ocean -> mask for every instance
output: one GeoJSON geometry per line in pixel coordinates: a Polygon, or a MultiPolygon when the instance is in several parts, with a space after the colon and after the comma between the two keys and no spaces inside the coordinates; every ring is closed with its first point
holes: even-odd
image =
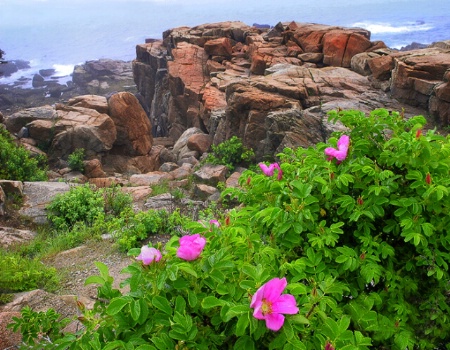
{"type": "Polygon", "coordinates": [[[129,61],[135,58],[135,45],[145,42],[145,38],[162,38],[162,32],[170,28],[233,20],[238,20],[250,25],[255,23],[275,25],[279,22],[296,21],[365,28],[371,31],[371,40],[383,40],[389,47],[400,48],[414,42],[428,44],[437,41],[450,39],[450,0],[285,0],[281,1],[257,0],[238,1],[234,0],[0,0],[0,49],[5,52],[4,60],[25,60],[30,62],[30,69],[20,71],[7,78],[0,78],[0,84],[11,83],[21,77],[31,77],[41,69],[55,68],[55,75],[69,79],[75,65],[90,60],[105,58],[129,61]]]}

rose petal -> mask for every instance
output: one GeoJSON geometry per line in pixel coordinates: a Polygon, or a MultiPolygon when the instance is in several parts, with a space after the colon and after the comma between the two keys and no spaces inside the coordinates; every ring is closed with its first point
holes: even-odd
{"type": "Polygon", "coordinates": [[[275,313],[271,313],[273,314],[268,314],[265,319],[267,328],[273,331],[277,331],[280,330],[284,323],[285,318],[283,315],[275,313]]]}
{"type": "Polygon", "coordinates": [[[269,281],[265,284],[264,293],[264,298],[271,302],[272,303],[276,302],[277,300],[281,295],[287,284],[286,278],[278,279],[280,278],[273,278],[273,279],[269,281]]]}
{"type": "Polygon", "coordinates": [[[296,304],[296,301],[293,295],[289,294],[285,294],[280,296],[276,302],[272,303],[272,312],[274,313],[291,314],[296,314],[300,311],[296,304]]]}

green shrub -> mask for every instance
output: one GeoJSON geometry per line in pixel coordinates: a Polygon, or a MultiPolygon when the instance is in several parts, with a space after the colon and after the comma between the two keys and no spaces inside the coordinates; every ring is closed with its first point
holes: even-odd
{"type": "MultiPolygon", "coordinates": [[[[357,111],[331,112],[331,120],[339,120],[347,127],[350,144],[347,155],[339,161],[326,159],[325,148],[336,147],[339,134],[333,135],[328,144],[320,143],[308,149],[286,150],[280,155],[280,170],[276,174],[247,171],[240,179],[241,188],[227,188],[222,195],[238,199],[242,204],[216,223],[192,222],[184,226],[193,234],[201,234],[207,241],[200,255],[188,260],[179,259],[179,239],[174,236],[165,246],[160,260],[145,265],[137,260],[125,270],[130,276],[125,283],[131,289],[125,294],[112,287],[113,280],[104,264],[97,264],[101,275],[89,277],[86,283],[98,284],[98,298],[93,311],[84,311],[85,329],[75,336],[69,335],[55,340],[60,349],[92,348],[101,349],[125,348],[154,349],[445,349],[450,342],[449,302],[450,218],[450,139],[438,135],[433,131],[421,132],[426,119],[417,116],[406,121],[401,115],[380,109],[367,116],[357,111]],[[272,317],[281,322],[282,328],[275,332],[267,328],[265,322],[255,318],[252,300],[259,289],[275,278],[287,278],[286,292],[295,298],[299,313],[280,318],[269,297],[260,311],[264,317],[272,317]]],[[[135,256],[144,252],[133,248],[128,254],[135,256]]],[[[282,292],[270,290],[277,296],[282,292]]]]}
{"type": "Polygon", "coordinates": [[[70,168],[71,169],[75,171],[79,171],[83,173],[84,171],[84,163],[83,163],[85,156],[85,150],[82,148],[78,148],[72,153],[68,156],[68,164],[70,168]]]}
{"type": "Polygon", "coordinates": [[[0,270],[0,293],[18,292],[41,288],[51,291],[55,289],[59,280],[56,269],[46,266],[38,259],[25,257],[16,252],[8,252],[0,249],[0,259],[2,263],[2,267],[0,270]]]}
{"type": "Polygon", "coordinates": [[[49,222],[57,228],[63,230],[71,227],[78,222],[83,222],[88,225],[92,224],[97,216],[102,215],[104,211],[104,199],[101,191],[97,191],[91,188],[89,184],[85,184],[85,185],[73,186],[68,192],[57,195],[47,207],[47,215],[49,222]]]}
{"type": "Polygon", "coordinates": [[[118,216],[124,211],[132,207],[132,195],[128,194],[121,191],[121,187],[116,185],[112,185],[111,187],[105,188],[102,191],[104,198],[105,214],[113,216],[118,216]]]}
{"type": "Polygon", "coordinates": [[[217,145],[211,145],[212,152],[208,154],[206,158],[203,163],[207,163],[219,165],[225,165],[231,173],[235,168],[237,166],[247,166],[254,156],[254,153],[252,149],[249,149],[242,144],[242,140],[235,136],[217,145]]]}
{"type": "Polygon", "coordinates": [[[7,326],[15,332],[20,331],[24,342],[32,346],[35,345],[39,345],[39,348],[51,348],[53,344],[51,340],[61,338],[63,328],[67,326],[70,322],[70,319],[66,318],[62,319],[60,314],[59,314],[52,309],[46,311],[36,312],[32,310],[28,305],[21,309],[21,318],[13,317],[13,322],[7,326]]]}
{"type": "Polygon", "coordinates": [[[16,145],[8,131],[0,124],[0,179],[23,181],[43,181],[47,180],[46,169],[46,161],[45,157],[41,155],[33,157],[30,154],[25,148],[16,145]]]}
{"type": "Polygon", "coordinates": [[[179,209],[169,214],[166,210],[149,210],[147,211],[135,213],[131,211],[125,212],[121,216],[111,220],[108,224],[108,231],[113,233],[116,238],[117,243],[120,249],[124,251],[127,251],[132,248],[139,246],[152,235],[159,234],[174,234],[175,229],[182,226],[187,219],[180,214],[179,209]]]}

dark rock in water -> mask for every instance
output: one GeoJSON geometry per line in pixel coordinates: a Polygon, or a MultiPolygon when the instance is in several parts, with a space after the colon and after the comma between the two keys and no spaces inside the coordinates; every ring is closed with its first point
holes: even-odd
{"type": "Polygon", "coordinates": [[[6,61],[6,63],[2,62],[0,66],[0,77],[8,77],[12,75],[14,73],[22,69],[26,69],[30,68],[29,62],[28,61],[20,60],[12,60],[10,61],[6,61]]]}
{"type": "Polygon", "coordinates": [[[53,68],[49,69],[43,69],[39,70],[39,74],[43,77],[49,77],[55,74],[55,69],[51,69],[53,68]]]}
{"type": "Polygon", "coordinates": [[[428,47],[428,45],[415,42],[413,42],[407,46],[401,47],[400,51],[409,51],[419,49],[423,49],[428,47]]]}
{"type": "Polygon", "coordinates": [[[45,82],[44,77],[38,74],[35,74],[33,77],[32,84],[33,88],[37,88],[40,87],[45,86],[45,82]]]}

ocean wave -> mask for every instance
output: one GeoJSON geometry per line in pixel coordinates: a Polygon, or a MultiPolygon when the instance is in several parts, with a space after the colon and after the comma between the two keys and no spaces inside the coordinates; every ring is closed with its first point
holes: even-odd
{"type": "Polygon", "coordinates": [[[357,22],[352,24],[352,27],[360,27],[369,30],[373,34],[397,34],[431,30],[434,28],[432,25],[424,23],[423,21],[418,21],[416,22],[412,22],[404,23],[400,25],[394,25],[390,23],[378,22],[357,22]]]}
{"type": "Polygon", "coordinates": [[[53,64],[53,68],[55,71],[54,76],[57,77],[64,77],[68,76],[72,74],[74,69],[74,65],[68,64],[69,65],[57,64],[53,64]]]}

